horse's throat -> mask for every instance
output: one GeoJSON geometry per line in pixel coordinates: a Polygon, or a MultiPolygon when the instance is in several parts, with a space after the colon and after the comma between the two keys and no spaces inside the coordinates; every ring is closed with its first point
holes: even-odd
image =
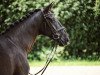
{"type": "Polygon", "coordinates": [[[28,53],[32,50],[33,46],[36,41],[36,39],[34,39],[29,43],[27,45],[26,50],[28,53]]]}

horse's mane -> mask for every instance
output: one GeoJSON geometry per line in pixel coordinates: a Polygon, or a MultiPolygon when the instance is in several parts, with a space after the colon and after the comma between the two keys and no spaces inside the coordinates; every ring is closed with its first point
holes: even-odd
{"type": "Polygon", "coordinates": [[[9,30],[22,22],[23,22],[27,19],[33,15],[37,12],[41,10],[42,9],[37,9],[33,10],[28,12],[30,13],[28,13],[20,19],[15,21],[15,22],[10,24],[5,30],[0,33],[0,35],[2,35],[6,32],[9,31],[9,30]]]}

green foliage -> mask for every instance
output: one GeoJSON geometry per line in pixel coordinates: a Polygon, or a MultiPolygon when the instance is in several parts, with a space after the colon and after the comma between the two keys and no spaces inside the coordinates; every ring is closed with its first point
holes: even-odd
{"type": "MultiPolygon", "coordinates": [[[[96,60],[98,61],[94,61],[84,60],[65,60],[67,61],[61,60],[63,61],[53,61],[48,65],[51,66],[100,66],[100,61],[96,60]]],[[[35,67],[36,66],[37,67],[44,66],[45,62],[46,61],[40,61],[42,62],[38,61],[30,61],[29,64],[31,67],[35,67]]]]}
{"type": "Polygon", "coordinates": [[[94,9],[95,13],[96,16],[100,15],[100,0],[96,0],[94,9]]]}
{"type": "Polygon", "coordinates": [[[99,21],[98,17],[100,16],[100,15],[99,15],[95,17],[95,13],[93,8],[95,7],[95,3],[94,5],[95,2],[90,0],[88,1],[84,0],[76,1],[75,0],[71,3],[72,7],[73,5],[74,7],[77,2],[77,6],[76,10],[71,8],[70,9],[69,13],[70,11],[72,14],[73,15],[68,18],[70,19],[64,19],[66,20],[65,23],[66,24],[67,24],[69,25],[65,27],[68,29],[68,30],[70,34],[70,37],[71,41],[70,45],[65,48],[64,52],[64,56],[66,59],[71,58],[87,59],[91,59],[89,60],[96,58],[94,59],[99,59],[99,53],[100,55],[99,47],[99,43],[100,45],[99,39],[98,40],[96,39],[99,38],[99,35],[100,32],[98,28],[100,28],[99,21]],[[69,53],[69,56],[66,56],[66,52],[69,53]]]}
{"type": "MultiPolygon", "coordinates": [[[[55,3],[57,5],[55,5],[53,10],[56,16],[67,29],[68,34],[69,32],[70,40],[70,45],[66,46],[63,51],[58,51],[58,56],[54,58],[58,60],[60,57],[64,59],[87,59],[92,60],[92,59],[96,60],[100,60],[100,35],[99,37],[100,33],[100,0],[56,0],[55,3]]],[[[9,28],[9,24],[25,15],[27,12],[36,8],[40,8],[47,5],[54,0],[2,0],[0,3],[0,32],[4,31],[8,26],[9,28]]],[[[33,60],[35,59],[42,60],[47,57],[45,56],[48,55],[50,49],[49,48],[52,44],[49,38],[43,36],[39,36],[37,39],[37,43],[34,45],[33,50],[29,55],[29,59],[33,60]]]]}

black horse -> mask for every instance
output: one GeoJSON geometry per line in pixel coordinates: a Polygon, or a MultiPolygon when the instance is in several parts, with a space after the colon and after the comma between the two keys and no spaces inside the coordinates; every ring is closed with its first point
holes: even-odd
{"type": "Polygon", "coordinates": [[[34,44],[35,40],[38,35],[44,35],[49,37],[55,41],[58,42],[59,45],[62,46],[66,45],[69,39],[68,36],[67,32],[66,32],[64,27],[61,24],[54,16],[55,15],[51,12],[51,8],[53,4],[52,3],[43,9],[37,9],[32,12],[29,13],[24,17],[18,21],[17,21],[11,25],[12,26],[0,35],[0,75],[28,75],[29,71],[29,67],[27,59],[27,55],[28,53],[31,49],[33,44],[34,44]]]}

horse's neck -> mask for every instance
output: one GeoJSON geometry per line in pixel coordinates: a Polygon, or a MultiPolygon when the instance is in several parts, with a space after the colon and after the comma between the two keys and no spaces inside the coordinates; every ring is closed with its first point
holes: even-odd
{"type": "Polygon", "coordinates": [[[38,25],[36,24],[40,24],[34,20],[36,20],[36,18],[31,18],[27,20],[25,21],[27,22],[24,22],[19,25],[18,25],[10,30],[6,35],[9,36],[9,37],[12,41],[14,43],[18,46],[19,46],[28,52],[30,50],[31,50],[33,44],[34,44],[36,37],[38,34],[38,25]],[[37,25],[37,26],[36,27],[36,25],[37,25]]]}

